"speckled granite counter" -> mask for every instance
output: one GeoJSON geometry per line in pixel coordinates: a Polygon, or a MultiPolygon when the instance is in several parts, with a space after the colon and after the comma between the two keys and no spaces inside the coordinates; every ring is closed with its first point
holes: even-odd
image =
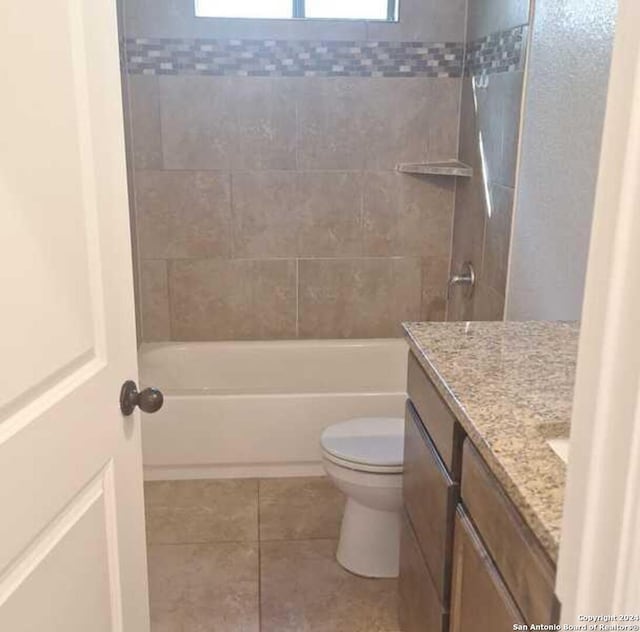
{"type": "Polygon", "coordinates": [[[420,362],[515,505],[554,561],[558,552],[566,475],[566,465],[547,444],[547,439],[568,435],[571,413],[579,328],[575,323],[529,322],[452,322],[448,323],[408,323],[404,325],[408,341],[420,362]]]}

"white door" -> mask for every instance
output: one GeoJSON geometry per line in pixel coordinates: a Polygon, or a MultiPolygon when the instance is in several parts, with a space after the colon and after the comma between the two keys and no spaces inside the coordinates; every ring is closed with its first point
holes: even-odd
{"type": "Polygon", "coordinates": [[[119,388],[125,379],[137,377],[128,219],[115,0],[1,0],[0,13],[0,631],[4,632],[87,632],[148,630],[148,618],[139,413],[123,418],[118,407],[119,388]]]}

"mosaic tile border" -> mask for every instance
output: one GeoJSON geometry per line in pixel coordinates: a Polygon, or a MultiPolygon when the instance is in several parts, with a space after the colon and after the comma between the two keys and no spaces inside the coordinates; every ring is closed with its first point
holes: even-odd
{"type": "Polygon", "coordinates": [[[468,46],[465,61],[465,76],[485,75],[522,70],[524,66],[528,29],[528,25],[523,25],[511,29],[491,34],[485,37],[472,42],[468,46]]]}
{"type": "Polygon", "coordinates": [[[393,42],[379,41],[311,41],[191,39],[149,38],[129,38],[124,43],[128,74],[175,75],[314,77],[462,77],[465,45],[458,43],[393,42]]]}

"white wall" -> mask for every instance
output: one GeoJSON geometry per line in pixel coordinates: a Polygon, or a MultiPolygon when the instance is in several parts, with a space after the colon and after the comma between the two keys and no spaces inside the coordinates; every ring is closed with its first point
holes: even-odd
{"type": "Polygon", "coordinates": [[[506,318],[512,320],[536,319],[573,320],[580,318],[609,72],[617,6],[617,0],[536,0],[533,23],[520,152],[520,163],[506,300],[506,318]]]}

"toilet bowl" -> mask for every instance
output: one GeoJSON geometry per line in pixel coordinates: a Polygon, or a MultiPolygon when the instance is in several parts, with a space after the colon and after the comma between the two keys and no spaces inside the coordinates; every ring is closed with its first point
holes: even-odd
{"type": "Polygon", "coordinates": [[[399,572],[399,550],[402,500],[402,481],[404,434],[404,420],[400,418],[358,418],[332,425],[323,432],[321,439],[323,463],[328,476],[347,498],[336,557],[338,562],[350,572],[367,577],[397,577],[399,572]]]}

